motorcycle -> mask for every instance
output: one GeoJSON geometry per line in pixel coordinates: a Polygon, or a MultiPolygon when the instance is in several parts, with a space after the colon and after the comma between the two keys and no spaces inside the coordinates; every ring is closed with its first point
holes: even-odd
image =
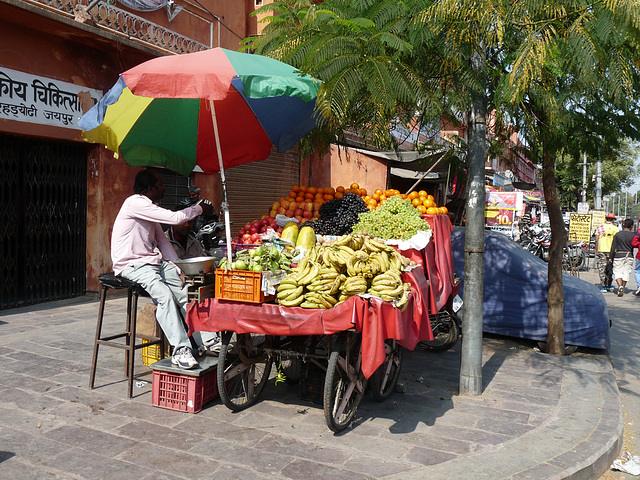
{"type": "Polygon", "coordinates": [[[196,238],[201,244],[207,255],[215,257],[217,262],[224,257],[224,252],[220,242],[225,230],[225,224],[226,223],[212,220],[200,226],[195,234],[196,238]]]}
{"type": "Polygon", "coordinates": [[[461,334],[462,323],[461,312],[463,302],[458,294],[460,283],[460,279],[456,277],[454,280],[453,290],[445,307],[435,314],[429,316],[431,326],[434,337],[433,341],[423,341],[419,342],[420,347],[424,350],[439,352],[448,350],[456,344],[461,334]]]}

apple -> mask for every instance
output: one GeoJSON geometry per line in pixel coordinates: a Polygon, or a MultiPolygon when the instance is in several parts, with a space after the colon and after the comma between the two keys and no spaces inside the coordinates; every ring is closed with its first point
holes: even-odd
{"type": "Polygon", "coordinates": [[[312,212],[314,210],[314,206],[313,203],[309,202],[305,202],[303,206],[303,210],[312,212]]]}
{"type": "Polygon", "coordinates": [[[314,211],[318,211],[322,205],[322,203],[320,202],[313,202],[313,209],[314,211]]]}
{"type": "Polygon", "coordinates": [[[253,233],[250,238],[253,243],[257,243],[258,240],[261,240],[261,236],[257,233],[253,233]]]}
{"type": "Polygon", "coordinates": [[[264,216],[260,222],[260,225],[263,226],[267,226],[269,224],[269,220],[267,216],[264,216]]]}
{"type": "Polygon", "coordinates": [[[297,202],[293,201],[294,202],[290,202],[289,207],[289,209],[294,210],[296,210],[298,207],[299,206],[297,202]]]}
{"type": "Polygon", "coordinates": [[[238,236],[241,237],[246,233],[247,233],[245,229],[240,229],[238,232],[238,236]]]}
{"type": "Polygon", "coordinates": [[[259,228],[254,226],[252,226],[249,231],[249,232],[251,235],[255,234],[259,232],[259,228]]]}
{"type": "Polygon", "coordinates": [[[286,209],[283,207],[281,207],[277,209],[276,213],[279,214],[284,215],[286,213],[286,209]]]}
{"type": "Polygon", "coordinates": [[[262,225],[261,224],[260,220],[256,220],[252,222],[252,226],[258,228],[262,225]]]}
{"type": "Polygon", "coordinates": [[[246,245],[250,245],[252,244],[252,240],[250,239],[248,240],[243,240],[243,244],[246,245]]]}
{"type": "Polygon", "coordinates": [[[250,242],[251,238],[251,234],[247,233],[243,234],[242,238],[243,242],[247,241],[248,239],[250,242]]]}
{"type": "Polygon", "coordinates": [[[277,210],[273,209],[272,211],[271,209],[269,213],[270,217],[276,217],[274,216],[278,213],[277,210]]]}
{"type": "Polygon", "coordinates": [[[311,219],[312,217],[312,212],[308,210],[304,210],[303,214],[302,216],[306,219],[311,219]]]}
{"type": "Polygon", "coordinates": [[[292,210],[287,210],[285,213],[286,216],[290,218],[294,216],[294,211],[292,210]]]}
{"type": "Polygon", "coordinates": [[[286,210],[288,210],[291,202],[287,200],[280,202],[281,203],[281,207],[285,209],[286,210]]]}
{"type": "Polygon", "coordinates": [[[278,233],[282,233],[283,229],[283,227],[279,226],[278,225],[277,231],[278,233]]]}
{"type": "Polygon", "coordinates": [[[280,202],[274,202],[272,205],[271,209],[274,210],[276,210],[281,207],[280,202]]]}
{"type": "Polygon", "coordinates": [[[244,230],[246,231],[250,231],[249,230],[251,227],[251,223],[246,223],[244,226],[244,230]]]}
{"type": "Polygon", "coordinates": [[[303,211],[302,209],[298,208],[294,211],[295,218],[296,217],[302,217],[303,211]]]}

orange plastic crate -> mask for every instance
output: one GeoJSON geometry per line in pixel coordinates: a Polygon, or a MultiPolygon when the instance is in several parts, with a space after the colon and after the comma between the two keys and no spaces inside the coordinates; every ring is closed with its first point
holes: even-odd
{"type": "Polygon", "coordinates": [[[153,370],[152,389],[152,405],[163,408],[191,413],[197,413],[202,410],[204,405],[219,396],[217,385],[217,373],[215,369],[199,377],[159,370],[153,370]]]}
{"type": "Polygon", "coordinates": [[[273,298],[273,296],[269,296],[265,297],[264,293],[261,289],[262,277],[262,272],[255,272],[239,270],[232,270],[216,269],[215,282],[215,297],[219,299],[253,303],[263,303],[273,298]]]}

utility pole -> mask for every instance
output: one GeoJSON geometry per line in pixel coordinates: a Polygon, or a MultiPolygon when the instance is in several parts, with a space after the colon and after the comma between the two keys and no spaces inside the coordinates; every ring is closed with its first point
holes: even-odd
{"type": "Polygon", "coordinates": [[[625,206],[624,213],[625,219],[627,216],[627,208],[628,196],[628,192],[625,192],[625,206]]]}
{"type": "Polygon", "coordinates": [[[602,210],[602,164],[599,158],[596,163],[596,184],[595,207],[596,210],[602,210]]]}
{"type": "Polygon", "coordinates": [[[587,157],[586,152],[584,152],[583,157],[583,170],[582,191],[582,203],[586,202],[587,177],[587,157]]]}

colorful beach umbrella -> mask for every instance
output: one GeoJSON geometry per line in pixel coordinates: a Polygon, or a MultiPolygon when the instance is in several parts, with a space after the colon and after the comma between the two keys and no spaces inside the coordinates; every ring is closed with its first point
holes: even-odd
{"type": "Polygon", "coordinates": [[[126,163],[133,166],[161,166],[188,177],[197,165],[206,174],[220,171],[223,186],[227,244],[230,240],[229,218],[224,169],[268,158],[273,145],[280,152],[286,151],[322,121],[315,113],[315,102],[320,82],[297,71],[294,67],[267,57],[215,48],[201,52],[155,58],[122,73],[116,83],[98,103],[82,116],[79,122],[83,138],[89,142],[103,144],[117,156],[121,155],[126,163]]]}

